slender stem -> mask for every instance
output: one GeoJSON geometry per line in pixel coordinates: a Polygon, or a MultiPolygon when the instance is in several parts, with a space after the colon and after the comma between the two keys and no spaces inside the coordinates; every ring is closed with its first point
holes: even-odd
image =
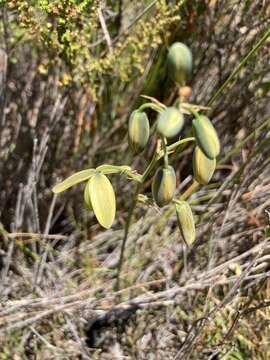
{"type": "Polygon", "coordinates": [[[195,118],[199,118],[200,115],[199,114],[194,108],[190,107],[185,107],[195,118]]]}
{"type": "Polygon", "coordinates": [[[150,174],[159,158],[158,156],[158,152],[157,154],[156,150],[149,164],[146,169],[142,175],[142,182],[143,184],[146,180],[149,174],[150,174]]]}
{"type": "Polygon", "coordinates": [[[141,183],[138,183],[136,187],[135,193],[134,193],[131,206],[129,210],[127,220],[125,224],[124,232],[124,236],[122,242],[120,256],[117,272],[117,277],[115,289],[117,291],[119,291],[120,287],[120,278],[123,262],[124,256],[124,252],[126,243],[133,214],[137,203],[138,195],[141,189],[142,185],[141,183]]]}
{"type": "MultiPolygon", "coordinates": [[[[142,12],[137,15],[131,23],[122,29],[120,31],[118,35],[113,39],[113,43],[114,43],[119,40],[120,37],[128,31],[129,31],[131,27],[132,27],[156,4],[158,0],[153,0],[150,4],[145,7],[142,12]]],[[[104,39],[101,39],[102,43],[104,39]]]]}
{"type": "Polygon", "coordinates": [[[195,140],[194,136],[189,138],[183,139],[167,147],[164,139],[164,144],[163,151],[159,152],[155,151],[155,152],[150,162],[141,177],[141,181],[137,185],[133,197],[130,209],[129,210],[127,219],[124,230],[124,234],[122,242],[119,261],[117,271],[117,278],[115,288],[118,292],[120,288],[120,278],[123,264],[125,247],[132,219],[133,214],[138,200],[138,196],[142,188],[144,183],[147,179],[150,173],[151,173],[159,159],[161,159],[164,155],[164,161],[167,155],[167,162],[168,160],[168,151],[171,151],[175,149],[180,145],[186,142],[195,140]]]}
{"type": "Polygon", "coordinates": [[[140,111],[144,111],[143,110],[151,108],[152,109],[159,113],[163,110],[162,107],[157,104],[153,103],[149,103],[151,102],[147,103],[146,103],[140,106],[138,110],[140,111]]]}
{"type": "Polygon", "coordinates": [[[137,202],[139,194],[143,185],[143,184],[154,167],[158,159],[158,155],[156,151],[155,152],[151,160],[146,169],[142,175],[141,180],[141,182],[137,184],[133,197],[130,209],[129,210],[127,219],[124,230],[124,236],[122,242],[120,254],[120,257],[118,265],[117,274],[116,286],[115,287],[116,291],[119,291],[120,287],[120,277],[124,258],[124,254],[125,248],[126,243],[132,218],[137,202]]]}
{"type": "Polygon", "coordinates": [[[180,200],[184,201],[184,200],[188,199],[195,190],[197,190],[200,185],[195,179],[193,182],[184,193],[180,196],[180,200]]]}
{"type": "Polygon", "coordinates": [[[169,165],[168,154],[167,148],[166,144],[167,146],[167,141],[165,137],[163,136],[160,138],[162,139],[162,143],[164,154],[164,167],[167,169],[169,165]]]}
{"type": "MultiPolygon", "coordinates": [[[[166,147],[167,151],[167,153],[174,151],[176,148],[183,144],[187,142],[194,141],[195,141],[195,138],[193,137],[190,137],[183,139],[176,142],[166,147]]],[[[164,152],[162,151],[161,151],[158,156],[158,160],[164,156],[164,152]]]]}
{"type": "Polygon", "coordinates": [[[224,90],[230,83],[240,71],[245,64],[246,64],[249,59],[264,43],[270,35],[270,28],[269,28],[264,35],[255,45],[248,53],[243,59],[236,67],[231,74],[218,90],[210,99],[207,104],[209,106],[213,104],[213,103],[216,99],[224,90]]]}
{"type": "Polygon", "coordinates": [[[179,146],[187,142],[195,141],[196,140],[195,137],[189,137],[178,141],[167,147],[167,150],[170,151],[174,150],[179,146]]]}
{"type": "Polygon", "coordinates": [[[139,95],[145,99],[152,100],[150,101],[156,104],[162,108],[163,109],[167,108],[166,107],[166,105],[165,105],[159,101],[155,98],[147,95],[139,95]]]}
{"type": "Polygon", "coordinates": [[[257,128],[253,131],[245,138],[234,147],[236,148],[234,148],[227,153],[224,158],[223,158],[218,162],[218,166],[219,165],[224,163],[229,159],[236,153],[251,139],[260,131],[265,127],[269,125],[270,121],[270,117],[269,117],[257,128]]]}

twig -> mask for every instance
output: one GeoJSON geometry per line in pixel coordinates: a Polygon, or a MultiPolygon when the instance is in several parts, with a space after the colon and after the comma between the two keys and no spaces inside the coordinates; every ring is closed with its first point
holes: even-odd
{"type": "Polygon", "coordinates": [[[12,239],[21,238],[25,238],[29,239],[30,238],[32,240],[25,240],[25,242],[34,241],[41,240],[39,239],[45,238],[49,240],[67,240],[68,238],[68,236],[57,234],[44,234],[30,233],[18,232],[14,232],[12,233],[7,233],[8,238],[12,239]]]}
{"type": "Polygon", "coordinates": [[[240,71],[250,58],[265,42],[270,35],[270,28],[268,28],[265,33],[264,35],[255,45],[242,60],[236,67],[228,78],[222,85],[218,90],[210,99],[206,105],[211,106],[216,99],[225,89],[240,71]]]}
{"type": "Polygon", "coordinates": [[[108,31],[104,17],[100,6],[97,11],[98,13],[99,18],[102,29],[104,34],[104,38],[105,38],[108,45],[109,51],[112,55],[113,53],[112,42],[108,31]]]}

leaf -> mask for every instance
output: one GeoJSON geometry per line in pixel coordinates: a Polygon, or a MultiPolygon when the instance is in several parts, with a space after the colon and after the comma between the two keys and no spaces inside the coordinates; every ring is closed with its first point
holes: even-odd
{"type": "Polygon", "coordinates": [[[66,190],[71,187],[79,183],[88,179],[95,174],[96,170],[94,169],[85,169],[87,170],[83,170],[72,175],[66,179],[62,182],[53,187],[52,191],[55,193],[59,193],[66,190]]]}
{"type": "Polygon", "coordinates": [[[104,228],[109,229],[114,221],[116,209],[116,203],[114,191],[112,186],[109,180],[104,174],[100,173],[95,173],[95,175],[90,179],[89,184],[90,197],[93,210],[96,217],[98,221],[104,228]]]}

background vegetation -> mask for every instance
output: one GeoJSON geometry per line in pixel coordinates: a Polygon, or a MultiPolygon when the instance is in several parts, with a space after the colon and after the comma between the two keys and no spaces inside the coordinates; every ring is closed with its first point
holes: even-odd
{"type": "MultiPolygon", "coordinates": [[[[269,359],[269,303],[270,299],[269,266],[270,241],[269,237],[270,151],[269,131],[270,113],[270,51],[270,1],[229,0],[212,1],[139,1],[57,0],[5,1],[1,0],[0,101],[0,218],[1,224],[0,267],[0,359],[269,359]],[[197,222],[197,241],[189,250],[185,249],[170,208],[158,209],[143,202],[138,206],[128,240],[123,272],[123,289],[116,294],[114,288],[124,223],[135,185],[119,177],[112,178],[117,195],[117,218],[111,230],[102,231],[91,213],[82,208],[82,188],[76,187],[56,197],[51,192],[52,186],[59,180],[78,170],[106,163],[130,165],[140,171],[144,168],[145,159],[131,157],[127,142],[127,120],[131,111],[143,101],[139,94],[153,96],[170,106],[177,97],[177,89],[168,79],[165,62],[168,46],[175,41],[185,42],[192,50],[195,59],[190,102],[211,107],[209,114],[220,136],[223,151],[212,184],[197,189],[189,198],[197,222]]],[[[185,147],[174,157],[177,171],[178,194],[183,193],[192,182],[191,147],[185,147]]],[[[184,133],[189,134],[191,119],[187,118],[184,133]]],[[[150,184],[146,184],[144,194],[150,194],[150,184]]],[[[149,112],[150,121],[155,121],[155,113],[149,112]]],[[[144,158],[150,158],[152,146],[144,158]]]]}

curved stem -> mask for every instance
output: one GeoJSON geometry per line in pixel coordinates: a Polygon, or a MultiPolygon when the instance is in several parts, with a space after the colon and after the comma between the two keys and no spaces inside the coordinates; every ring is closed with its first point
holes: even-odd
{"type": "Polygon", "coordinates": [[[148,102],[150,103],[146,103],[140,106],[138,110],[141,111],[146,110],[144,109],[149,109],[149,108],[159,113],[163,110],[162,107],[157,104],[152,103],[148,102]]]}
{"type": "MultiPolygon", "coordinates": [[[[187,142],[194,141],[195,141],[195,137],[190,137],[183,139],[176,142],[166,147],[167,151],[167,153],[168,153],[175,150],[178,147],[183,144],[187,142]]],[[[158,156],[158,160],[164,156],[164,152],[161,151],[158,156]]]]}
{"type": "Polygon", "coordinates": [[[186,107],[186,108],[195,118],[199,118],[200,115],[199,114],[194,108],[190,107],[186,107]]]}

